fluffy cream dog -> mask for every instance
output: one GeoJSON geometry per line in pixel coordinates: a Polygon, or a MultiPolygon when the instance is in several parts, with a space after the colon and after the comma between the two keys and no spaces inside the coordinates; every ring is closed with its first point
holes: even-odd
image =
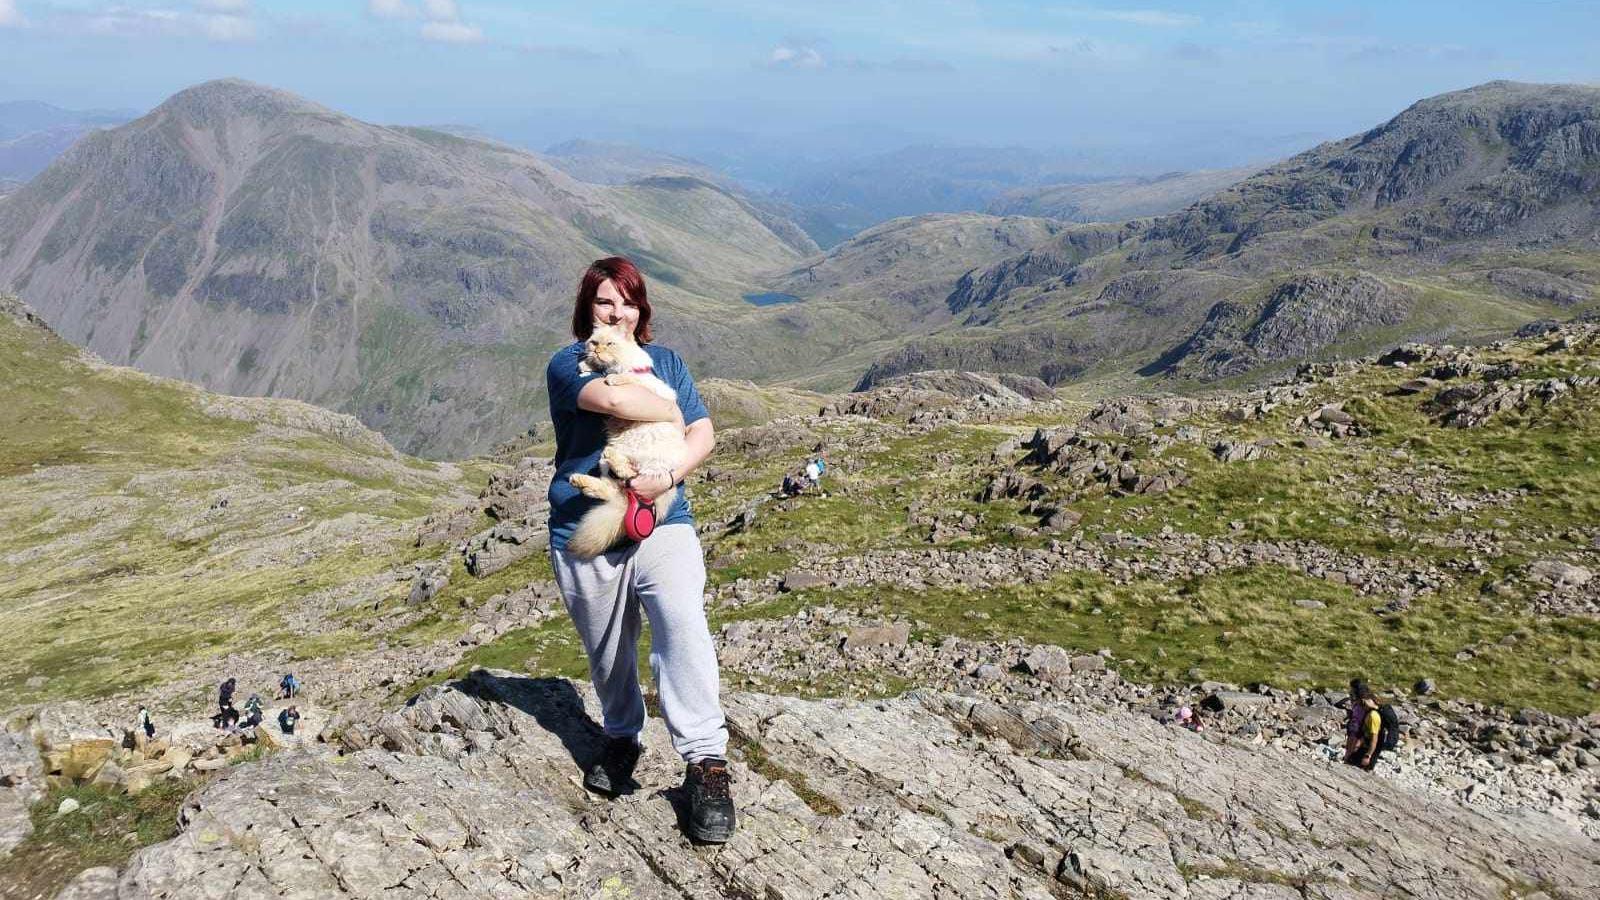
{"type": "MultiPolygon", "coordinates": [[[[683,427],[673,422],[638,422],[609,418],[606,423],[608,438],[601,456],[601,477],[575,473],[568,480],[585,495],[603,502],[586,513],[565,546],[567,553],[580,557],[594,557],[613,547],[623,535],[627,501],[621,482],[642,473],[666,473],[684,458],[687,451],[683,427]]],[[[608,385],[641,384],[664,399],[676,402],[676,392],[653,373],[651,358],[623,328],[597,325],[586,343],[585,355],[579,364],[580,372],[605,372],[608,385]]],[[[678,492],[673,488],[653,501],[657,521],[664,521],[678,492]]]]}

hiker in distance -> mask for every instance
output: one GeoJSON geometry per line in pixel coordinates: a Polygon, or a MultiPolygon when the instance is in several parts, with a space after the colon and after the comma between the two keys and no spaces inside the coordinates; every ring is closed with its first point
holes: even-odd
{"type": "Polygon", "coordinates": [[[714,443],[713,424],[685,365],[675,352],[652,343],[652,313],[643,276],[628,259],[614,256],[593,262],[580,280],[571,325],[576,341],[554,354],[546,370],[550,413],[556,437],[555,472],[549,487],[550,555],[555,578],[588,657],[591,680],[602,708],[605,751],[584,773],[585,787],[612,797],[633,788],[632,775],[642,751],[639,739],[647,717],[635,659],[643,612],[652,627],[651,668],[673,749],[686,761],[684,789],[689,803],[688,835],[699,842],[718,843],[729,840],[736,825],[726,753],[728,735],[719,697],[719,670],[703,606],[706,570],[682,481],[711,454],[714,443]],[[625,536],[609,550],[587,558],[566,549],[582,517],[597,504],[569,481],[571,475],[598,476],[609,421],[670,423],[684,429],[685,457],[664,471],[641,471],[625,484],[645,506],[670,491],[675,499],[662,520],[640,541],[625,536]],[[677,393],[673,402],[642,386],[580,367],[597,326],[615,326],[644,349],[651,362],[650,372],[677,393]]]}
{"type": "Polygon", "coordinates": [[[1348,704],[1346,728],[1346,749],[1344,762],[1371,772],[1382,753],[1395,750],[1399,742],[1399,720],[1392,706],[1381,701],[1363,679],[1352,679],[1348,704]]]}

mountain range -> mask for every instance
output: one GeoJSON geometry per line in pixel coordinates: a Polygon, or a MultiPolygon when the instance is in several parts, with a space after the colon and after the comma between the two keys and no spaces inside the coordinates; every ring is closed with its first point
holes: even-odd
{"type": "Polygon", "coordinates": [[[234,393],[288,396],[354,413],[409,451],[435,455],[471,453],[524,429],[543,403],[542,358],[565,341],[572,290],[588,261],[619,252],[639,260],[651,277],[665,341],[729,374],[754,374],[784,353],[781,316],[740,300],[756,273],[789,266],[817,248],[799,229],[710,182],[692,177],[658,177],[616,187],[581,184],[527,152],[423,129],[388,128],[367,124],[280,91],[230,79],[185,90],[134,123],[90,135],[0,206],[0,277],[64,336],[112,361],[234,393]]]}
{"type": "MultiPolygon", "coordinates": [[[[373,126],[275,89],[230,79],[184,90],[140,120],[89,135],[0,206],[0,278],[62,335],[108,359],[231,393],[294,397],[354,414],[406,451],[440,458],[478,452],[527,429],[543,409],[542,360],[563,341],[572,288],[587,261],[616,252],[636,258],[650,278],[664,342],[682,352],[699,373],[831,391],[929,367],[1015,371],[1048,380],[1157,377],[1181,383],[1255,376],[1298,361],[1415,338],[1500,334],[1536,317],[1570,317],[1593,306],[1600,281],[1596,194],[1600,179],[1600,88],[1498,82],[1421,101],[1373,130],[1319,146],[1226,186],[1243,172],[1215,172],[1123,185],[1066,185],[1002,201],[1051,216],[930,213],[878,224],[822,253],[798,223],[798,208],[756,196],[690,161],[598,144],[558,145],[546,156],[433,129],[373,126]],[[1176,214],[1121,219],[1154,195],[1204,197],[1176,214]],[[1119,212],[1114,222],[1064,222],[1100,212],[1119,212]]],[[[957,167],[982,182],[976,159],[957,167]]]]}
{"type": "Polygon", "coordinates": [[[1084,225],[962,277],[945,301],[956,318],[877,361],[861,382],[923,368],[1004,368],[1058,381],[1097,374],[1176,376],[1211,380],[1267,371],[1318,355],[1352,352],[1408,339],[1497,335],[1535,317],[1569,317],[1594,305],[1600,285],[1600,88],[1495,82],[1418,102],[1389,121],[1362,134],[1327,143],[1268,168],[1176,214],[1112,225],[1084,225]]]}

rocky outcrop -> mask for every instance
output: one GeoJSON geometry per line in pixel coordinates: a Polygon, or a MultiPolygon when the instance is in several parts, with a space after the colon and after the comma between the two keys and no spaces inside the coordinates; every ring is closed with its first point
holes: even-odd
{"type": "Polygon", "coordinates": [[[1196,735],[1116,710],[1047,701],[1004,703],[932,691],[868,704],[731,693],[726,697],[741,825],[732,842],[717,848],[694,848],[679,831],[681,767],[658,724],[646,729],[639,791],[612,802],[586,796],[577,783],[578,769],[600,751],[593,699],[569,681],[479,670],[455,685],[431,689],[376,724],[374,744],[341,756],[312,748],[229,770],[184,803],[179,837],[139,852],[122,875],[115,895],[122,900],[189,897],[454,897],[544,895],[792,898],[838,896],[1257,898],[1339,897],[1499,898],[1537,884],[1547,897],[1584,897],[1596,884],[1594,844],[1548,816],[1484,813],[1383,777],[1214,736],[1196,735]]]}
{"type": "Polygon", "coordinates": [[[900,419],[916,424],[981,420],[1003,411],[1014,411],[1054,399],[1054,391],[1039,379],[1019,374],[942,370],[928,370],[876,380],[864,379],[855,391],[829,403],[820,410],[822,416],[860,415],[881,419],[900,419]]]}
{"type": "Polygon", "coordinates": [[[34,741],[26,732],[0,729],[0,859],[33,832],[28,808],[43,796],[45,785],[45,772],[42,760],[34,741]]]}
{"type": "Polygon", "coordinates": [[[1411,300],[1408,293],[1368,274],[1303,274],[1281,284],[1260,304],[1234,298],[1216,304],[1190,339],[1174,351],[1166,369],[1224,379],[1270,363],[1302,359],[1328,347],[1350,334],[1401,324],[1410,312],[1411,300]]]}

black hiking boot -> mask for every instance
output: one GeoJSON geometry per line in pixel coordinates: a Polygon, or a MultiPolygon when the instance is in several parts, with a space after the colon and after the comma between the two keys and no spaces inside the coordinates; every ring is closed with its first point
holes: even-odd
{"type": "Polygon", "coordinates": [[[608,737],[601,756],[590,765],[583,778],[583,783],[586,788],[608,796],[616,796],[637,787],[631,776],[643,751],[641,745],[632,737],[608,737]]]}
{"type": "Polygon", "coordinates": [[[692,840],[705,843],[726,843],[731,837],[735,828],[735,812],[730,792],[731,774],[725,759],[711,757],[688,765],[684,785],[689,800],[688,833],[692,840]]]}

